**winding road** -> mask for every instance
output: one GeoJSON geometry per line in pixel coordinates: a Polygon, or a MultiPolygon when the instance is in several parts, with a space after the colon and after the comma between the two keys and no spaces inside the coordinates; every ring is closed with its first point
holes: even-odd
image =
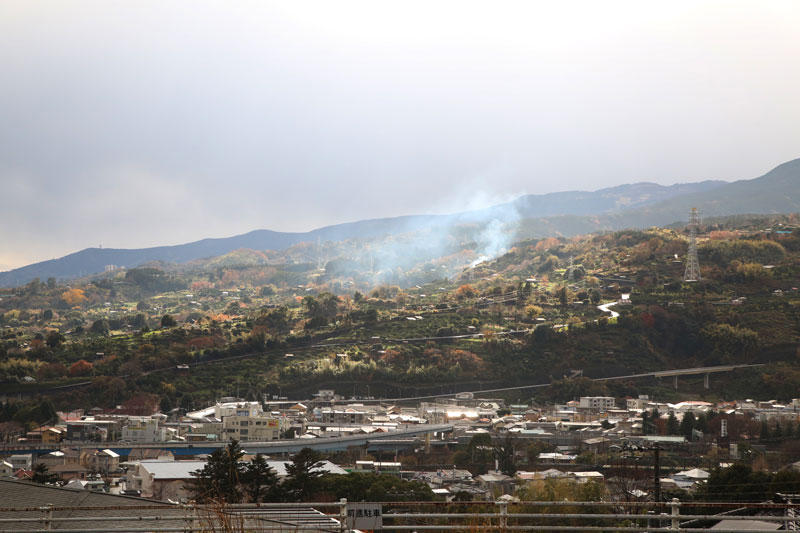
{"type": "Polygon", "coordinates": [[[616,318],[620,316],[619,313],[609,308],[616,305],[618,302],[615,301],[597,306],[598,309],[603,312],[610,313],[612,318],[616,318]]]}

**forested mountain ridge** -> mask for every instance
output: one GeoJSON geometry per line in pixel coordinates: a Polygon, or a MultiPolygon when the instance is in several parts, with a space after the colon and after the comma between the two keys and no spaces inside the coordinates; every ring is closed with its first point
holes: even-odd
{"type": "MultiPolygon", "coordinates": [[[[651,183],[637,183],[587,192],[577,191],[524,196],[510,202],[484,209],[448,215],[416,215],[366,220],[335,225],[300,233],[259,230],[227,238],[210,238],[186,244],[139,249],[90,248],[59,258],[0,273],[0,286],[19,286],[35,278],[71,279],[100,272],[108,265],[130,268],[154,261],[178,263],[219,256],[240,249],[265,250],[284,250],[299,243],[335,242],[353,239],[377,240],[420,232],[420,239],[432,240],[430,234],[434,230],[438,239],[447,239],[452,248],[477,240],[486,232],[504,233],[502,241],[509,242],[521,238],[537,238],[551,236],[570,236],[597,231],[668,225],[685,219],[690,207],[698,207],[704,216],[718,216],[735,214],[784,213],[800,211],[800,158],[783,164],[758,178],[733,182],[712,181],[664,186],[651,183]],[[450,238],[451,234],[462,232],[461,227],[470,233],[460,242],[450,238]]],[[[490,243],[478,254],[492,257],[503,251],[503,247],[490,243]]],[[[433,259],[440,250],[431,248],[420,261],[433,259]]],[[[495,237],[483,235],[487,240],[495,237]]],[[[446,253],[454,253],[448,247],[446,253]]]]}
{"type": "Polygon", "coordinates": [[[65,284],[34,281],[20,288],[0,290],[0,379],[5,391],[36,395],[68,384],[82,387],[57,397],[59,405],[120,403],[143,393],[167,407],[208,401],[227,392],[218,389],[237,382],[252,398],[279,391],[299,399],[318,389],[334,385],[357,394],[393,396],[553,382],[547,394],[566,400],[584,394],[672,393],[669,384],[638,382],[613,385],[562,378],[577,368],[588,378],[722,364],[767,363],[744,378],[720,375],[709,395],[793,399],[800,381],[797,365],[800,316],[800,215],[776,215],[703,221],[698,239],[702,281],[682,283],[688,239],[683,229],[656,228],[514,242],[507,252],[446,277],[437,272],[406,284],[376,284],[354,266],[333,260],[320,269],[316,263],[264,264],[260,252],[246,251],[215,261],[168,269],[136,268],[65,284]],[[618,319],[598,308],[599,303],[617,301],[622,293],[630,293],[630,304],[617,305],[618,319]],[[193,367],[188,374],[176,365],[193,367]]]}

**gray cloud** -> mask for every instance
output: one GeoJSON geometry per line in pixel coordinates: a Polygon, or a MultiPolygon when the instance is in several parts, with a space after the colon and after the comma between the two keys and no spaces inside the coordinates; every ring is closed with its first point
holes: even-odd
{"type": "Polygon", "coordinates": [[[398,214],[457,211],[468,204],[517,194],[586,189],[643,180],[665,183],[712,178],[753,178],[778,163],[798,156],[800,134],[798,9],[794,3],[672,2],[659,7],[636,2],[568,4],[513,2],[489,8],[485,3],[265,2],[35,2],[19,0],[0,3],[0,185],[4,218],[0,230],[0,270],[91,246],[137,247],[228,235],[259,228],[300,231],[331,223],[398,214]]]}

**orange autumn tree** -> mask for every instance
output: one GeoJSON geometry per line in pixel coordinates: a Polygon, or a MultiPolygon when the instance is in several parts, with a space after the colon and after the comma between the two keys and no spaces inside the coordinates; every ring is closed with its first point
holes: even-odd
{"type": "Polygon", "coordinates": [[[83,376],[87,375],[91,373],[93,367],[92,363],[86,361],[82,359],[72,364],[69,368],[69,375],[73,377],[79,376],[83,376]]]}
{"type": "Polygon", "coordinates": [[[194,281],[191,285],[191,290],[196,291],[204,290],[213,288],[213,284],[211,282],[203,280],[198,281],[194,281]]]}
{"type": "Polygon", "coordinates": [[[554,248],[560,244],[560,241],[556,238],[550,237],[542,240],[537,243],[534,248],[537,251],[542,251],[554,248]]]}
{"type": "Polygon", "coordinates": [[[79,305],[87,300],[83,290],[77,288],[73,288],[64,292],[61,296],[65,303],[70,307],[74,306],[79,305]]]}
{"type": "Polygon", "coordinates": [[[477,296],[477,292],[470,284],[466,284],[456,288],[455,295],[458,300],[462,300],[466,298],[471,298],[477,296]]]}

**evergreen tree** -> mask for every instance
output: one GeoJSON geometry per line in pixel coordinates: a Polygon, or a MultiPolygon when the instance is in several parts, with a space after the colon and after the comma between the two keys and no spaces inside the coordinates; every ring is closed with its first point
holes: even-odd
{"type": "Polygon", "coordinates": [[[245,468],[242,480],[246,492],[251,502],[275,501],[279,500],[279,481],[276,473],[269,465],[263,455],[259,453],[255,457],[245,468]]]}
{"type": "Polygon", "coordinates": [[[59,419],[55,408],[53,404],[49,399],[45,398],[40,401],[35,414],[36,418],[35,419],[42,424],[53,423],[59,419]]]}
{"type": "Polygon", "coordinates": [[[159,408],[160,412],[165,414],[169,412],[172,408],[172,402],[168,396],[162,396],[159,403],[159,408]]]}
{"type": "Polygon", "coordinates": [[[694,428],[699,431],[706,433],[708,430],[708,416],[704,413],[700,413],[696,418],[694,428]]]}
{"type": "Polygon", "coordinates": [[[674,412],[670,412],[667,422],[666,427],[666,433],[669,435],[675,435],[679,434],[679,425],[676,417],[675,416],[674,412]]]}
{"type": "Polygon", "coordinates": [[[95,320],[90,328],[90,332],[94,334],[101,335],[108,335],[109,331],[109,326],[108,321],[103,319],[95,320]]]}
{"type": "Polygon", "coordinates": [[[679,432],[689,440],[692,441],[692,432],[695,426],[696,420],[695,416],[692,411],[687,411],[684,415],[680,423],[679,432]]]}
{"type": "Polygon", "coordinates": [[[561,306],[566,306],[569,301],[569,294],[566,287],[563,286],[555,292],[561,306]]]}
{"type": "Polygon", "coordinates": [[[502,444],[494,446],[494,456],[497,461],[499,470],[505,475],[512,476],[516,473],[517,469],[515,461],[514,441],[509,433],[502,444]]]}
{"type": "Polygon", "coordinates": [[[335,498],[345,498],[349,501],[365,501],[369,502],[386,501],[430,501],[434,499],[433,493],[426,483],[418,481],[407,481],[390,474],[364,473],[353,473],[346,475],[327,474],[322,476],[319,481],[320,492],[324,497],[323,502],[335,498]]]}
{"type": "Polygon", "coordinates": [[[287,479],[283,482],[286,489],[286,496],[292,501],[308,501],[315,492],[318,486],[318,481],[324,472],[321,467],[322,463],[320,454],[309,448],[304,448],[292,457],[292,461],[287,467],[287,479]]]}
{"type": "Polygon", "coordinates": [[[236,440],[232,440],[226,447],[217,449],[210,455],[206,464],[202,469],[191,473],[195,478],[186,487],[197,502],[202,503],[213,501],[222,501],[228,503],[240,503],[242,499],[242,493],[240,483],[246,467],[239,461],[244,454],[236,440]]]}
{"type": "Polygon", "coordinates": [[[48,472],[48,468],[46,464],[40,462],[34,465],[33,472],[32,481],[36,483],[43,484],[47,483],[51,481],[53,476],[48,472]]]}
{"type": "Polygon", "coordinates": [[[470,456],[472,466],[471,470],[479,474],[483,474],[487,472],[489,465],[492,460],[493,445],[491,436],[487,433],[480,433],[473,436],[467,446],[467,451],[470,456]]]}

